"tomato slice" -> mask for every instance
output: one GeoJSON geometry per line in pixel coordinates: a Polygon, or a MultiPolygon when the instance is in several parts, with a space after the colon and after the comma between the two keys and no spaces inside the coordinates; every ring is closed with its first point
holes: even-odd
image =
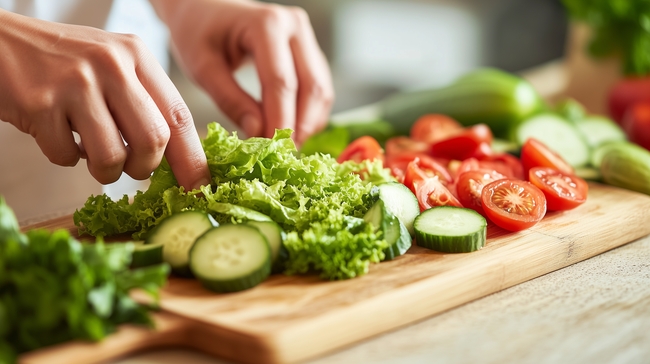
{"type": "Polygon", "coordinates": [[[397,136],[387,139],[385,146],[385,152],[386,156],[395,156],[400,155],[406,153],[420,153],[424,154],[428,153],[430,147],[429,144],[421,141],[415,140],[405,136],[397,136]]]}
{"type": "Polygon", "coordinates": [[[413,191],[415,192],[414,182],[417,181],[426,179],[437,176],[442,184],[447,185],[454,181],[446,168],[441,164],[437,163],[434,159],[428,157],[426,158],[417,158],[410,162],[409,163],[405,171],[403,183],[413,191]]]}
{"type": "Polygon", "coordinates": [[[478,124],[473,126],[466,128],[460,133],[439,141],[432,144],[430,151],[432,156],[451,159],[463,160],[471,157],[484,156],[492,151],[489,146],[492,141],[492,133],[488,126],[484,124],[478,124]],[[488,147],[491,151],[485,151],[488,147]]]}
{"type": "Polygon", "coordinates": [[[484,186],[493,181],[507,177],[495,171],[489,170],[470,170],[459,174],[456,184],[457,196],[459,201],[462,205],[464,207],[472,209],[480,213],[481,215],[486,216],[482,205],[481,194],[484,186]]]}
{"type": "Polygon", "coordinates": [[[440,181],[438,177],[432,177],[424,180],[418,180],[414,182],[415,193],[418,200],[421,211],[437,206],[451,206],[462,207],[461,203],[453,195],[440,181]]]}
{"type": "Polygon", "coordinates": [[[356,139],[345,148],[338,157],[337,160],[340,163],[350,160],[357,162],[360,162],[364,160],[370,160],[379,159],[383,161],[384,157],[383,151],[379,143],[372,136],[363,136],[357,139],[356,139]]]}
{"type": "Polygon", "coordinates": [[[524,180],[525,178],[523,166],[520,160],[511,154],[505,153],[500,153],[485,157],[478,162],[481,168],[494,170],[504,175],[509,178],[524,180]]]}
{"type": "Polygon", "coordinates": [[[411,128],[410,133],[411,139],[429,144],[448,138],[453,135],[460,133],[464,129],[462,125],[455,120],[445,115],[439,114],[426,114],[417,119],[411,128]]]}
{"type": "Polygon", "coordinates": [[[586,201],[588,192],[588,185],[586,181],[581,178],[574,175],[566,174],[551,168],[541,167],[534,167],[529,172],[529,181],[543,191],[547,201],[547,209],[555,211],[566,210],[572,209],[582,204],[586,201]]]}
{"type": "Polygon", "coordinates": [[[500,179],[489,183],[483,187],[481,198],[482,205],[487,217],[498,226],[509,231],[519,231],[531,227],[540,221],[544,216],[546,212],[546,199],[542,191],[532,183],[520,180],[512,179],[500,179]]]}
{"type": "Polygon", "coordinates": [[[553,151],[540,141],[534,138],[530,138],[522,145],[520,158],[524,169],[524,175],[528,176],[529,170],[534,167],[546,167],[553,168],[564,173],[571,174],[574,172],[573,167],[564,160],[560,155],[553,151]]]}

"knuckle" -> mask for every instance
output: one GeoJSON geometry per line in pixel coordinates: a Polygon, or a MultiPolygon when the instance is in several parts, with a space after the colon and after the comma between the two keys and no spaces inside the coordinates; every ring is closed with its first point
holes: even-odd
{"type": "Polygon", "coordinates": [[[103,155],[99,156],[96,160],[93,161],[97,168],[101,170],[113,170],[117,169],[121,170],[124,163],[126,159],[126,151],[122,149],[118,151],[104,151],[103,155]]]}
{"type": "Polygon", "coordinates": [[[310,20],[309,15],[306,10],[302,8],[297,6],[293,6],[289,8],[289,10],[297,21],[298,24],[302,25],[306,25],[310,24],[310,20]]]}
{"type": "Polygon", "coordinates": [[[169,116],[168,122],[171,133],[178,132],[182,132],[194,127],[193,119],[190,111],[186,104],[181,100],[172,103],[165,114],[169,116]]]}
{"type": "Polygon", "coordinates": [[[280,27],[285,23],[287,16],[287,10],[283,7],[275,4],[271,4],[266,6],[261,10],[260,15],[261,19],[260,24],[266,29],[272,29],[280,27]]]}
{"type": "Polygon", "coordinates": [[[170,137],[170,133],[169,129],[166,124],[155,123],[149,132],[142,134],[142,139],[140,143],[142,152],[149,155],[156,154],[165,149],[170,137]]]}
{"type": "Polygon", "coordinates": [[[267,81],[268,88],[273,92],[281,94],[295,94],[298,88],[298,84],[297,80],[295,76],[288,75],[284,75],[279,73],[274,74],[270,75],[267,81]]]}

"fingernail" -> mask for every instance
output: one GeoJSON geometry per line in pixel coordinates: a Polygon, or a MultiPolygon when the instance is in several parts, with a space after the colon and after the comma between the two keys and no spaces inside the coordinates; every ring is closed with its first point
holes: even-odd
{"type": "Polygon", "coordinates": [[[261,122],[254,116],[250,114],[246,114],[241,118],[240,125],[245,133],[246,133],[248,137],[256,136],[260,135],[261,131],[261,122]]]}
{"type": "Polygon", "coordinates": [[[203,186],[206,186],[210,184],[210,180],[206,178],[202,178],[202,179],[195,183],[192,188],[195,190],[199,189],[203,186]]]}

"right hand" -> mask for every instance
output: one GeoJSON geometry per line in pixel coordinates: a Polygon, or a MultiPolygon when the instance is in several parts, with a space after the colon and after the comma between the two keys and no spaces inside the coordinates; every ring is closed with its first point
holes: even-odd
{"type": "Polygon", "coordinates": [[[0,61],[0,119],[12,124],[20,130],[33,136],[44,154],[53,163],[63,166],[75,166],[81,158],[86,158],[89,171],[96,180],[103,184],[113,183],[124,172],[136,179],[147,179],[165,155],[179,183],[187,189],[197,188],[210,182],[210,176],[205,156],[189,110],[178,92],[162,68],[140,39],[131,35],[115,34],[88,27],[54,23],[26,17],[0,10],[0,47],[2,54],[0,61]],[[78,133],[81,143],[75,142],[73,132],[78,133]]]}

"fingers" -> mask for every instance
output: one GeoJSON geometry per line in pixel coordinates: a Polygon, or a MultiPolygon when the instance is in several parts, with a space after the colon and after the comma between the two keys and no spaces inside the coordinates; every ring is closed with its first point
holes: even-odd
{"type": "Polygon", "coordinates": [[[254,136],[261,136],[264,132],[264,119],[260,106],[256,100],[255,100],[241,88],[235,79],[225,59],[220,55],[215,55],[206,62],[204,67],[200,67],[198,82],[215,101],[221,110],[245,132],[249,137],[254,136]]]}
{"type": "Polygon", "coordinates": [[[141,180],[149,178],[152,172],[160,163],[163,157],[165,149],[170,138],[170,130],[164,117],[151,97],[133,74],[133,78],[111,84],[115,89],[109,90],[106,94],[106,102],[117,126],[122,136],[127,143],[126,148],[127,156],[122,170],[135,179],[141,180]]]}
{"type": "Polygon", "coordinates": [[[293,53],[299,85],[297,99],[296,130],[296,141],[301,144],[306,138],[324,128],[328,119],[334,96],[331,74],[326,60],[318,45],[305,11],[298,11],[297,16],[300,29],[291,43],[291,48],[293,53]]]}
{"type": "Polygon", "coordinates": [[[149,56],[136,65],[136,75],[161,113],[169,129],[169,140],[164,154],[179,184],[187,189],[194,189],[210,183],[210,174],[204,152],[190,112],[177,90],[160,65],[151,56],[149,56]]]}
{"type": "Polygon", "coordinates": [[[254,57],[262,88],[262,107],[265,123],[264,136],[272,137],[276,129],[295,128],[296,99],[298,84],[292,53],[290,48],[287,34],[280,28],[271,23],[261,34],[257,34],[256,40],[250,50],[254,57]]]}
{"type": "MultiPolygon", "coordinates": [[[[71,113],[69,117],[73,130],[77,131],[80,136],[84,151],[87,156],[87,165],[90,173],[100,183],[107,184],[117,181],[122,173],[128,154],[120,133],[101,93],[90,90],[77,100],[71,100],[76,106],[70,107],[71,113]]],[[[72,132],[68,134],[72,139],[72,132]]]]}
{"type": "Polygon", "coordinates": [[[82,154],[81,150],[74,140],[73,134],[67,119],[66,115],[62,115],[49,120],[45,118],[40,119],[42,125],[34,130],[33,136],[40,148],[43,154],[53,163],[62,166],[73,166],[77,164],[82,154]]]}

